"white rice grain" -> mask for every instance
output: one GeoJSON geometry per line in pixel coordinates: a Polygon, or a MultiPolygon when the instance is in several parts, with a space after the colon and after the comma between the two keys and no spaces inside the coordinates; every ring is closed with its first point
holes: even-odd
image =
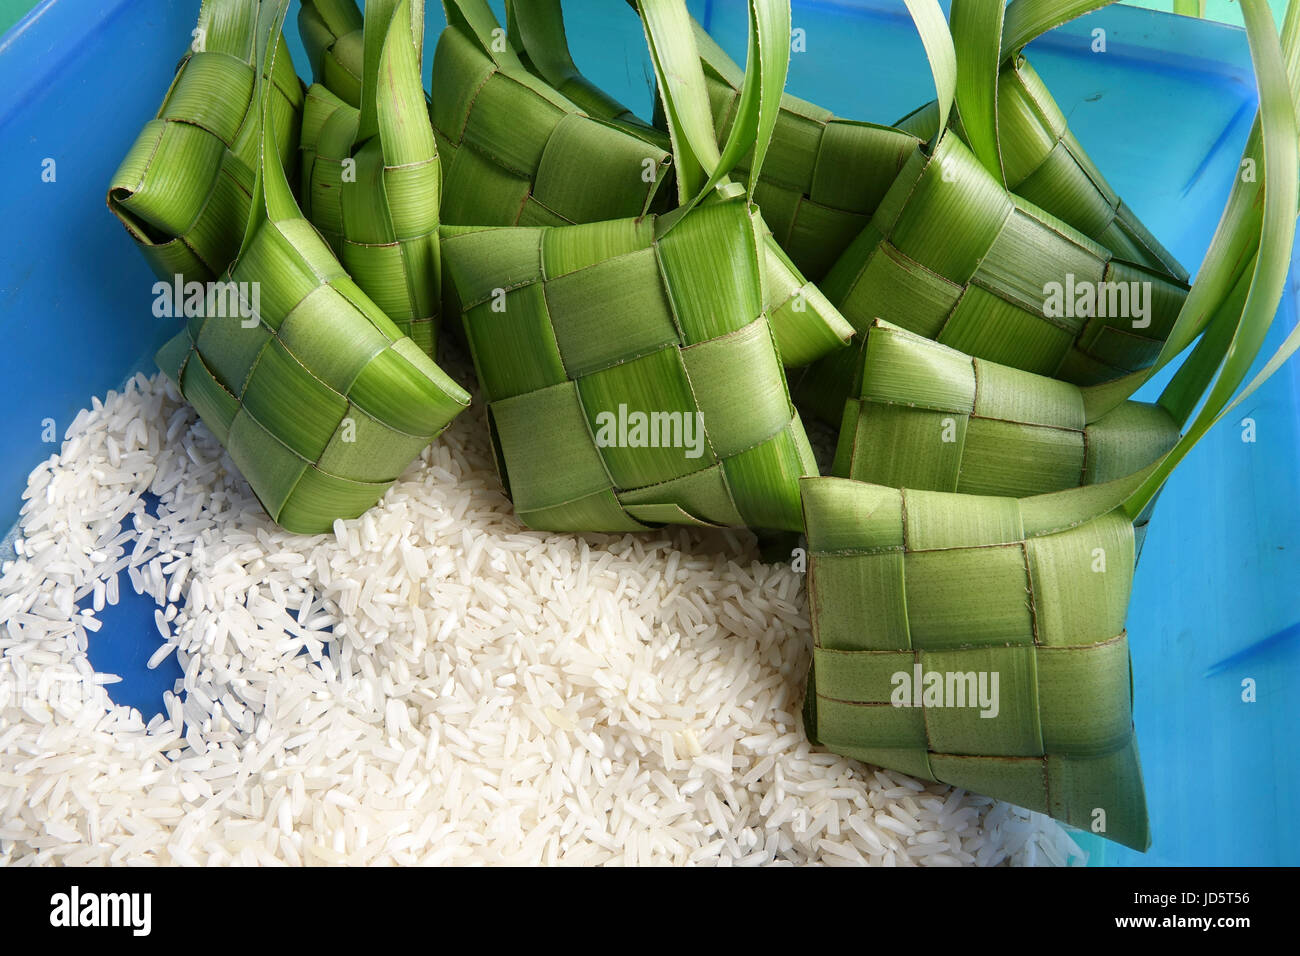
{"type": "Polygon", "coordinates": [[[1003,863],[1079,864],[1085,857],[1061,827],[1043,816],[811,749],[802,731],[800,706],[810,640],[801,578],[787,567],[760,564],[749,535],[671,530],[641,535],[548,535],[522,529],[500,489],[479,405],[456,421],[367,515],[314,537],[289,535],[269,522],[217,442],[161,376],[138,376],[76,416],[61,450],[30,475],[13,556],[0,573],[0,864],[674,864],[987,865],[1003,863]],[[157,600],[155,668],[174,652],[184,674],[180,695],[164,694],[163,713],[146,724],[137,712],[113,704],[83,650],[103,611],[117,603],[122,572],[133,589],[157,600]],[[160,499],[152,514],[144,505],[145,491],[160,499]]]}

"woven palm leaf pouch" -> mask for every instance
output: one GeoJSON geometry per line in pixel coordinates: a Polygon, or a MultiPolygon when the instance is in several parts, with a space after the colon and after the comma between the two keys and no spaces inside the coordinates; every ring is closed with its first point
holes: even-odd
{"type": "MultiPolygon", "coordinates": [[[[468,404],[469,397],[352,282],[321,236],[300,213],[281,162],[271,84],[257,84],[260,101],[259,146],[252,205],[241,247],[222,284],[244,307],[233,315],[227,307],[231,296],[208,295],[181,332],[158,352],[157,360],[223,445],[272,519],[291,532],[328,532],[336,519],[356,517],[373,505],[416,455],[468,404]]],[[[271,72],[287,0],[261,3],[257,28],[259,61],[271,72]]]]}
{"type": "MultiPolygon", "coordinates": [[[[1019,497],[1114,480],[1150,464],[1171,449],[1203,397],[1239,321],[1259,244],[1261,195],[1258,187],[1242,180],[1232,195],[1214,252],[1151,369],[1096,386],[1079,387],[970,356],[877,319],[868,331],[844,411],[833,475],[892,487],[1019,497]],[[1202,334],[1191,357],[1181,366],[1154,403],[1131,401],[1130,396],[1202,334]]],[[[1258,123],[1247,145],[1243,163],[1261,161],[1258,123]]],[[[1294,13],[1283,30],[1289,56],[1296,20],[1294,13]]]]}
{"type": "MultiPolygon", "coordinates": [[[[1186,285],[1150,268],[1124,261],[1055,217],[1006,189],[944,122],[936,139],[913,153],[887,191],[868,225],[833,265],[820,287],[860,333],[879,318],[982,359],[1083,385],[1108,381],[1149,368],[1166,340],[1187,293],[1186,285]]],[[[862,358],[848,348],[811,367],[793,387],[801,407],[831,423],[837,421],[862,358]]],[[[937,76],[956,76],[956,54],[949,35],[926,47],[937,76]]],[[[942,114],[947,117],[957,83],[939,85],[942,114]]]]}
{"type": "MultiPolygon", "coordinates": [[[[246,0],[204,0],[189,48],[155,118],[146,124],[109,183],[108,203],[159,278],[207,281],[223,273],[238,251],[248,218],[260,142],[260,108],[255,96],[257,3],[246,0]]],[[[282,40],[271,82],[271,105],[278,127],[286,131],[279,146],[281,162],[295,161],[303,90],[282,40]]]]}
{"type": "Polygon", "coordinates": [[[626,128],[592,116],[525,68],[485,0],[444,0],[448,26],[439,39],[434,59],[431,95],[431,118],[444,168],[443,222],[454,225],[537,226],[595,222],[639,215],[671,205],[671,194],[664,189],[672,157],[656,135],[635,136],[626,128]]]}
{"type": "MultiPolygon", "coordinates": [[[[1083,14],[1108,5],[1113,0],[1072,0],[1052,5],[1020,0],[1008,4],[958,0],[953,5],[951,23],[966,95],[961,95],[950,124],[996,178],[1016,194],[1052,214],[1111,251],[1116,257],[1153,269],[1176,281],[1186,280],[1187,273],[1114,190],[1070,130],[1066,118],[1042,80],[1023,55],[1023,48],[1042,34],[1083,14]],[[971,124],[969,132],[963,121],[969,115],[971,124]]],[[[899,121],[896,125],[927,140],[934,135],[938,104],[930,103],[899,121]]]]}
{"type": "MultiPolygon", "coordinates": [[[[917,490],[1022,497],[1115,480],[1150,465],[1171,449],[1204,396],[1237,329],[1259,247],[1261,218],[1242,214],[1262,209],[1258,186],[1241,181],[1232,194],[1217,241],[1160,354],[1149,369],[1099,385],[1081,387],[972,357],[878,319],[869,329],[843,416],[832,474],[865,482],[917,490]],[[1153,403],[1132,401],[1131,396],[1194,341],[1196,346],[1153,403]]],[[[1254,135],[1242,161],[1260,162],[1260,140],[1254,135]]],[[[1289,54],[1297,19],[1292,17],[1285,33],[1289,54]]],[[[1145,513],[1136,523],[1139,549],[1146,526],[1145,513]]]]}
{"type": "MultiPolygon", "coordinates": [[[[1299,16],[1287,16],[1282,45],[1264,0],[1247,0],[1242,6],[1260,90],[1260,119],[1247,149],[1266,170],[1267,186],[1237,182],[1191,293],[1155,366],[1160,366],[1201,336],[1157,404],[1175,423],[1200,406],[1171,450],[1140,464],[1169,439],[1167,426],[1140,442],[1136,425],[1126,439],[1141,451],[1114,459],[1111,468],[1137,463],[1134,472],[1108,481],[1023,497],[964,493],[959,469],[956,491],[893,487],[845,478],[810,478],[803,481],[814,650],[804,710],[809,736],[837,753],[1016,803],[1138,849],[1148,848],[1150,835],[1132,715],[1133,687],[1125,624],[1135,562],[1135,527],[1172,471],[1211,426],[1233,411],[1300,346],[1300,330],[1292,331],[1253,379],[1246,380],[1281,300],[1293,247],[1300,182],[1294,88],[1300,72],[1299,16]]],[[[970,360],[930,345],[922,352],[905,333],[881,325],[871,331],[868,349],[881,348],[875,373],[882,378],[931,362],[930,397],[981,371],[970,360]]],[[[1098,407],[1108,402],[1114,415],[1141,377],[1089,394],[1098,407]]],[[[1049,394],[1024,378],[1015,390],[1041,412],[1049,394]]],[[[971,491],[1012,484],[987,470],[971,491]]],[[[1019,450],[1033,470],[1056,454],[1019,450]]],[[[1025,424],[1028,411],[1008,408],[1000,421],[1025,424]]],[[[996,370],[989,382],[1004,405],[1009,399],[996,370]]],[[[954,478],[930,467],[931,485],[944,486],[954,478]]],[[[1067,485],[1064,472],[1038,482],[1067,485]]]]}
{"type": "Polygon", "coordinates": [[[1159,404],[1125,401],[1112,409],[1109,395],[978,359],[878,320],[866,335],[860,381],[846,405],[832,474],[875,484],[919,490],[1022,497],[1121,478],[1151,464],[1171,449],[1179,438],[1179,420],[1159,404]]]}
{"type": "MultiPolygon", "coordinates": [[[[647,124],[584,77],[575,66],[569,51],[559,0],[529,0],[523,4],[511,0],[506,5],[512,61],[529,71],[531,82],[545,85],[559,98],[571,97],[588,115],[638,141],[658,147],[666,158],[671,152],[670,134],[647,124]]],[[[784,366],[801,367],[847,345],[854,329],[797,268],[773,238],[757,204],[750,207],[759,233],[765,310],[775,336],[784,366]]],[[[502,102],[474,103],[482,122],[511,128],[514,121],[502,102]]],[[[603,156],[577,152],[564,155],[564,161],[583,171],[596,164],[603,168],[592,171],[593,180],[604,182],[603,156]]],[[[462,23],[483,23],[482,31],[496,22],[479,8],[483,0],[456,0],[463,13],[462,23]]],[[[513,224],[490,211],[479,213],[475,225],[513,224]]],[[[672,194],[667,188],[660,192],[652,211],[665,212],[672,194]]],[[[566,181],[581,190],[587,176],[569,172],[566,181]]],[[[480,46],[492,47],[494,33],[480,34],[480,46]]],[[[649,157],[642,160],[644,179],[650,166],[649,157]]]]}
{"type": "MultiPolygon", "coordinates": [[[[866,226],[906,161],[923,144],[916,134],[900,129],[837,117],[824,108],[786,93],[754,195],[777,242],[804,275],[819,283],[837,259],[866,226]]],[[[715,125],[721,137],[728,134],[743,83],[743,71],[696,21],[691,22],[701,54],[715,125]]],[[[737,169],[747,172],[748,158],[737,169]]]]}
{"type": "MultiPolygon", "coordinates": [[[[1006,7],[1007,28],[1000,39],[1016,45],[1002,55],[982,56],[990,47],[978,45],[983,35],[969,26],[970,8],[957,5],[952,27],[958,46],[961,92],[970,90],[977,67],[985,69],[984,86],[997,81],[997,102],[1002,163],[990,166],[990,172],[1017,195],[1070,225],[1120,258],[1153,269],[1180,283],[1187,278],[1185,271],[1118,197],[1069,130],[1065,118],[1019,50],[1040,34],[1104,3],[1096,2],[1046,5],[1016,0],[1006,7]]],[[[786,93],[767,160],[755,196],[779,243],[807,276],[818,282],[868,222],[903,165],[922,142],[936,138],[939,104],[935,100],[890,127],[840,118],[821,107],[786,93]]],[[[718,128],[726,132],[743,72],[696,22],[696,30],[718,128]]],[[[975,4],[975,16],[1001,24],[1003,4],[975,4]]],[[[970,146],[957,109],[950,116],[951,127],[970,146]]]]}
{"type": "Polygon", "coordinates": [[[797,479],[817,472],[803,427],[790,402],[779,355],[763,305],[760,247],[746,187],[725,180],[736,157],[761,147],[769,134],[788,59],[789,7],[785,0],[767,0],[750,6],[751,61],[744,119],[723,151],[716,147],[700,68],[682,0],[645,0],[640,8],[671,123],[681,206],[671,213],[592,224],[541,228],[443,229],[447,272],[465,306],[464,325],[490,416],[501,472],[522,521],[542,530],[625,531],[670,522],[795,531],[802,527],[797,479]]]}
{"type": "Polygon", "coordinates": [[[364,23],[363,108],[354,108],[319,82],[308,88],[303,114],[302,141],[302,207],[357,284],[422,350],[433,357],[441,295],[441,260],[438,249],[439,204],[441,197],[441,168],[422,86],[419,53],[424,21],[412,18],[410,0],[377,0],[368,5],[364,23]]]}

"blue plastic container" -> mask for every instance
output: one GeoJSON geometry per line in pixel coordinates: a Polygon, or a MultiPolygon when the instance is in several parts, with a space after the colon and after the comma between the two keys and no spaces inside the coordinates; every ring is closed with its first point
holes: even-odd
{"type": "MultiPolygon", "coordinates": [[[[1162,495],[1143,554],[1129,618],[1135,673],[1135,710],[1150,805],[1154,847],[1144,856],[1081,833],[1095,864],[1270,865],[1300,863],[1299,708],[1290,695],[1300,683],[1300,515],[1294,503],[1300,471],[1300,371],[1287,367],[1193,452],[1162,495]],[[1254,419],[1255,443],[1242,441],[1244,418],[1254,419]],[[1254,681],[1255,702],[1242,701],[1245,680],[1254,681]]],[[[45,0],[0,40],[0,183],[0,318],[8,336],[0,364],[9,412],[0,423],[0,529],[14,522],[28,471],[58,448],[41,440],[48,418],[61,434],[78,409],[137,371],[153,372],[152,354],[174,329],[151,315],[152,275],[104,204],[105,185],[142,125],[155,112],[195,22],[199,1],[159,3],[145,0],[45,0]],[[42,180],[48,159],[55,162],[54,182],[42,180]]],[[[1111,6],[1036,41],[1029,53],[1080,138],[1121,195],[1189,269],[1201,260],[1228,191],[1257,104],[1247,49],[1241,30],[1134,9],[1111,6]],[[1091,52],[1097,29],[1105,31],[1106,53],[1091,52]]],[[[793,55],[789,90],[846,116],[888,123],[934,95],[921,46],[899,0],[795,0],[795,26],[804,29],[807,51],[793,55]]],[[[572,51],[587,75],[646,116],[654,84],[639,25],[620,2],[569,0],[572,51]]],[[[96,669],[122,674],[113,696],[151,716],[179,674],[173,661],[150,673],[143,665],[157,644],[152,603],[124,589],[123,602],[90,643],[96,669]]],[[[694,0],[691,8],[735,57],[744,61],[744,0],[694,0]]],[[[1296,298],[1291,290],[1269,343],[1274,347],[1295,320],[1296,298]]],[[[431,55],[442,24],[437,4],[430,2],[427,50],[431,55]]],[[[296,37],[296,3],[287,30],[300,74],[307,64],[296,37]]]]}

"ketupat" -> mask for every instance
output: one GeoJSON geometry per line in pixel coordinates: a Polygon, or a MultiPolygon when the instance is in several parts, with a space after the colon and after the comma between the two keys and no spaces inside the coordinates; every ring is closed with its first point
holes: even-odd
{"type": "Polygon", "coordinates": [[[664,190],[671,154],[653,137],[632,136],[624,128],[591,116],[525,69],[484,0],[444,0],[449,25],[439,39],[434,58],[431,97],[431,117],[444,167],[443,221],[450,225],[529,226],[577,224],[641,215],[653,209],[663,210],[672,197],[664,190]]]}
{"type": "Polygon", "coordinates": [[[1126,401],[1115,407],[1090,400],[1090,390],[971,357],[886,323],[876,322],[866,336],[860,380],[845,408],[832,474],[869,483],[920,490],[1021,497],[1118,479],[1153,463],[1178,442],[1180,421],[1159,405],[1126,401]]]}
{"type": "MultiPolygon", "coordinates": [[[[1208,387],[1208,398],[1174,448],[1150,466],[1108,483],[1019,499],[894,489],[839,478],[807,478],[802,485],[810,555],[809,582],[815,649],[804,708],[809,735],[842,754],[1016,802],[1142,850],[1151,842],[1131,716],[1131,682],[1124,627],[1135,553],[1134,528],[1171,472],[1205,432],[1241,403],[1300,346],[1300,330],[1293,330],[1259,374],[1240,390],[1280,302],[1290,262],[1300,190],[1296,108],[1300,65],[1300,12],[1291,7],[1283,31],[1285,57],[1263,0],[1242,3],[1261,95],[1260,117],[1246,153],[1262,164],[1268,184],[1237,182],[1197,280],[1156,367],[1166,363],[1210,323],[1207,332],[1161,400],[1188,415],[1208,387]],[[1011,695],[971,706],[969,690],[991,689],[995,672],[1011,695]],[[1243,290],[1239,251],[1250,262],[1243,290]],[[1259,217],[1245,215],[1263,194],[1259,217]]],[[[1095,394],[1118,403],[1145,375],[1095,394]]]]}
{"type": "MultiPolygon", "coordinates": [[[[846,119],[788,93],[782,100],[772,151],[755,195],[778,241],[801,271],[818,283],[869,221],[907,158],[923,143],[936,137],[940,102],[935,100],[889,127],[846,119]]],[[[1017,0],[1005,11],[1010,25],[1006,37],[1019,45],[1002,60],[998,106],[1005,129],[1000,142],[1005,166],[988,166],[995,177],[1018,196],[1071,226],[1121,259],[1129,260],[1179,283],[1188,275],[1111,188],[1073,135],[1047,89],[1018,51],[1038,35],[1082,13],[1078,4],[1057,5],[1047,12],[1017,0]]],[[[741,80],[741,70],[698,24],[693,22],[720,133],[725,133],[741,80]]],[[[949,122],[960,138],[967,138],[956,111],[949,122]]],[[[996,55],[987,65],[989,78],[998,73],[996,55]]],[[[1001,8],[1003,4],[978,4],[980,12],[1001,8]]],[[[1087,9],[1100,7],[1106,0],[1092,0],[1087,9]]]]}
{"type": "Polygon", "coordinates": [[[809,552],[809,586],[815,641],[805,708],[805,726],[811,737],[831,750],[869,763],[990,795],[1084,828],[1093,824],[1096,809],[1104,810],[1105,836],[1143,850],[1149,842],[1145,802],[1131,714],[1129,658],[1124,627],[1134,564],[1133,524],[1105,503],[1092,515],[1071,500],[994,498],[900,490],[835,478],[805,481],[804,500],[809,552]]]}
{"type": "MultiPolygon", "coordinates": [[[[990,172],[1012,192],[1083,233],[1121,259],[1132,261],[1179,283],[1187,279],[1186,272],[1114,192],[1073,135],[1046,87],[1021,54],[1021,49],[1039,34],[1109,0],[1054,5],[1049,9],[1016,0],[1006,8],[1006,41],[1016,46],[980,60],[978,43],[964,49],[964,72],[985,68],[985,86],[998,76],[1002,165],[989,164],[990,172]]],[[[933,140],[938,130],[939,101],[933,101],[890,126],[844,119],[819,106],[786,93],[772,148],[777,155],[765,167],[756,196],[776,237],[798,267],[814,281],[820,281],[870,219],[897,171],[922,142],[933,140]]],[[[694,22],[719,131],[725,133],[740,83],[741,70],[698,24],[694,22]]],[[[975,2],[979,15],[999,17],[1004,4],[975,2]]],[[[950,118],[951,128],[965,140],[959,105],[950,118]]],[[[952,30],[969,36],[962,4],[952,30]]]]}
{"type": "MultiPolygon", "coordinates": [[[[1094,384],[1147,368],[1160,350],[1185,297],[1185,288],[1146,269],[1112,258],[1105,249],[998,186],[953,133],[941,137],[931,156],[918,149],[895,182],[869,225],[840,258],[822,284],[823,291],[860,333],[877,317],[980,358],[1080,384],[1094,384]],[[1092,290],[1092,304],[1079,313],[1072,289],[1092,290]],[[1048,291],[1055,286],[1062,290],[1060,309],[1048,291]]],[[[838,414],[860,357],[849,348],[808,369],[795,394],[817,414],[831,420],[838,414]]]]}
{"type": "MultiPolygon", "coordinates": [[[[246,0],[203,0],[192,42],[155,118],[146,124],[109,184],[108,203],[160,279],[209,280],[223,273],[239,249],[248,217],[260,142],[259,104],[255,98],[257,3],[246,0]]],[[[287,130],[279,146],[282,163],[295,163],[303,91],[282,38],[273,76],[272,109],[279,128],[287,130]]]]}
{"type": "MultiPolygon", "coordinates": [[[[1083,385],[1119,379],[1152,366],[1187,295],[1186,285],[1150,269],[1123,261],[1061,221],[1003,188],[945,122],[936,123],[936,138],[911,154],[863,231],[835,263],[821,285],[824,292],[861,334],[878,318],[982,359],[1083,385]]],[[[801,408],[829,422],[837,422],[862,362],[860,337],[855,345],[812,365],[791,387],[801,408]]],[[[926,47],[939,91],[940,117],[948,116],[958,92],[956,51],[946,30],[926,47]]]]}
{"type": "Polygon", "coordinates": [[[735,160],[770,135],[772,92],[782,84],[788,56],[788,6],[778,0],[753,5],[750,18],[761,20],[767,41],[750,66],[751,108],[726,149],[716,149],[694,46],[679,29],[686,15],[680,0],[645,0],[642,9],[658,74],[676,78],[664,91],[675,126],[674,149],[682,205],[671,214],[540,229],[444,229],[447,270],[465,306],[466,336],[486,395],[503,477],[523,521],[544,530],[621,531],[663,523],[742,525],[767,529],[800,530],[798,477],[815,473],[811,450],[790,400],[769,323],[762,307],[759,241],[746,191],[737,184],[719,185],[735,160]],[[638,441],[632,415],[646,416],[638,441]]]}
{"type": "MultiPolygon", "coordinates": [[[[773,236],[757,204],[751,210],[761,241],[764,304],[786,368],[802,367],[845,346],[852,336],[853,328],[826,299],[816,285],[807,279],[773,236]]],[[[574,63],[568,48],[560,0],[507,0],[509,38],[521,61],[536,77],[581,103],[584,109],[640,139],[669,148],[669,133],[649,126],[583,76],[574,63]]],[[[741,103],[743,80],[736,82],[735,109],[752,109],[752,103],[741,103]]],[[[736,159],[738,171],[747,171],[748,157],[736,159]]],[[[718,145],[722,146],[730,132],[730,122],[725,133],[719,134],[718,145]]],[[[697,35],[696,41],[711,42],[706,35],[697,35]]]]}
{"type": "MultiPolygon", "coordinates": [[[[918,136],[904,130],[836,117],[828,110],[787,93],[783,95],[772,144],[754,195],[777,241],[800,271],[814,282],[821,282],[833,264],[870,220],[889,187],[906,162],[922,143],[918,136]]],[[[697,22],[692,23],[709,87],[709,95],[719,136],[726,136],[733,118],[744,73],[697,22]]]]}
{"type": "MultiPolygon", "coordinates": [[[[1108,5],[1112,0],[1073,0],[1048,7],[1020,0],[1007,5],[970,0],[955,0],[951,19],[961,72],[967,81],[959,87],[958,102],[949,124],[976,153],[989,172],[1011,191],[1053,215],[1111,251],[1117,257],[1156,271],[1175,281],[1186,281],[1187,273],[1115,192],[1070,130],[1065,117],[1043,82],[1022,54],[1025,46],[1041,34],[1086,12],[1108,5]]],[[[934,136],[938,114],[933,102],[897,122],[898,127],[926,139],[934,136]]]]}
{"type": "MultiPolygon", "coordinates": [[[[1046,210],[1011,192],[982,165],[957,134],[938,136],[939,101],[932,105],[928,144],[912,131],[847,121],[787,94],[755,196],[781,244],[860,334],[878,317],[987,359],[1084,384],[1107,380],[1145,367],[1158,350],[1186,293],[1185,276],[1135,219],[1117,254],[1052,215],[1076,212],[1079,184],[1035,176],[1035,197],[1050,201],[1046,210]],[[1048,299],[1047,286],[1056,282],[1067,298],[1075,280],[1080,288],[1095,287],[1106,301],[1113,287],[1151,289],[1143,315],[1076,314],[1048,299]],[[1159,251],[1130,264],[1124,258],[1138,235],[1146,237],[1143,249],[1159,251]]],[[[852,349],[836,352],[792,383],[799,406],[834,424],[860,357],[852,349]]],[[[742,72],[696,23],[713,109],[720,131],[730,121],[742,72]]],[[[969,103],[971,80],[957,86],[958,60],[944,26],[946,49],[930,44],[931,67],[946,74],[954,89],[940,99],[947,107],[960,91],[969,103]]],[[[1023,22],[1026,8],[1017,1],[1007,15],[1023,22]]],[[[929,7],[914,3],[913,16],[929,7]]]]}
{"type": "Polygon", "coordinates": [[[366,11],[360,109],[353,108],[318,82],[307,90],[302,127],[302,212],[320,231],[356,283],[423,351],[434,357],[441,296],[441,260],[438,245],[441,169],[421,80],[417,37],[423,33],[423,22],[412,17],[410,0],[372,0],[366,11]]]}
{"type": "MultiPolygon", "coordinates": [[[[288,530],[303,533],[326,533],[336,519],[356,517],[373,505],[416,455],[469,403],[469,395],[449,378],[350,280],[321,237],[299,211],[278,153],[271,87],[259,82],[255,88],[260,110],[257,175],[242,245],[225,278],[258,304],[250,326],[236,316],[218,314],[212,298],[158,354],[158,362],[225,447],[272,519],[288,530]]],[[[261,3],[257,23],[258,61],[271,65],[288,0],[261,3]]]]}

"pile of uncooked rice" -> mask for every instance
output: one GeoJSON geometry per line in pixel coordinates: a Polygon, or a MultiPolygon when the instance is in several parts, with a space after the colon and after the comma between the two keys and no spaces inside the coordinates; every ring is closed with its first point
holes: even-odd
{"type": "Polygon", "coordinates": [[[812,750],[798,716],[811,641],[799,573],[759,562],[751,535],[678,530],[627,536],[541,534],[521,528],[499,486],[478,405],[430,447],[372,511],[324,536],[294,536],[273,526],[210,433],[162,376],[138,377],[76,417],[58,454],[31,473],[15,551],[0,577],[0,864],[508,863],[837,864],[1078,864],[1084,856],[1060,826],[1040,815],[812,750]],[[96,674],[86,656],[87,641],[114,639],[96,615],[127,587],[158,601],[159,661],[175,652],[185,677],[154,720],[109,700],[113,675],[96,674]]]}

